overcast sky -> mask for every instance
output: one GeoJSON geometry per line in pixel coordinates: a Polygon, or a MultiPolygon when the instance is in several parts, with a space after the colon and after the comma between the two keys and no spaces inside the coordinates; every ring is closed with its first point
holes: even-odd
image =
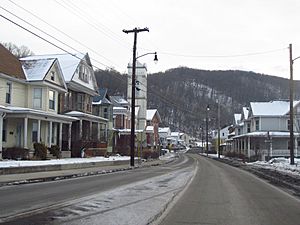
{"type": "MultiPolygon", "coordinates": [[[[139,33],[137,42],[139,55],[150,52],[158,52],[159,63],[155,64],[151,55],[140,58],[141,63],[147,63],[149,74],[181,66],[210,70],[225,70],[234,69],[250,71],[289,78],[289,59],[288,44],[293,43],[293,57],[300,56],[300,0],[294,0],[42,0],[0,0],[0,14],[12,20],[65,49],[71,52],[88,52],[92,60],[92,64],[99,68],[112,67],[121,72],[125,72],[128,62],[132,61],[133,34],[126,34],[121,31],[125,29],[141,28],[148,27],[150,31],[139,33]],[[18,16],[73,48],[68,47],[49,37],[4,10],[6,10],[18,16]],[[46,24],[32,15],[34,15],[47,22],[46,24]]],[[[0,16],[0,42],[11,42],[29,47],[36,54],[62,53],[62,51],[43,41],[4,19],[0,16]]],[[[300,80],[300,59],[294,63],[295,79],[300,80]]]]}

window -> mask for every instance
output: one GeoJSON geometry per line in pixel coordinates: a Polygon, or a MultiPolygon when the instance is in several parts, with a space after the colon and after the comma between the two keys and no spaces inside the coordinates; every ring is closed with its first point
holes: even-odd
{"type": "Polygon", "coordinates": [[[42,88],[34,88],[33,91],[33,108],[36,108],[41,109],[42,107],[42,88]]]}
{"type": "Polygon", "coordinates": [[[247,123],[247,133],[250,133],[250,123],[247,123]]]}
{"type": "Polygon", "coordinates": [[[32,125],[32,142],[38,142],[37,135],[38,137],[38,123],[37,122],[33,122],[32,125]]]}
{"type": "Polygon", "coordinates": [[[53,71],[51,71],[50,78],[52,81],[55,81],[55,72],[53,71]]]}
{"type": "Polygon", "coordinates": [[[88,83],[89,79],[90,69],[83,65],[81,65],[79,69],[79,79],[80,79],[86,83],[88,83]]]}
{"type": "Polygon", "coordinates": [[[7,123],[6,119],[3,119],[3,124],[2,137],[2,141],[5,142],[7,141],[7,123]]]}
{"type": "Polygon", "coordinates": [[[6,103],[10,104],[11,102],[11,94],[12,88],[11,90],[12,84],[9,82],[7,82],[6,85],[6,103]]]}
{"type": "Polygon", "coordinates": [[[77,110],[82,111],[83,109],[84,99],[84,95],[80,93],[78,93],[77,96],[77,110]]]}
{"type": "Polygon", "coordinates": [[[49,92],[49,109],[55,110],[55,92],[51,90],[49,92]]]}
{"type": "Polygon", "coordinates": [[[259,119],[255,120],[255,130],[258,131],[259,129],[259,120],[257,120],[259,119]]]}
{"type": "Polygon", "coordinates": [[[108,120],[108,108],[104,108],[104,118],[107,118],[108,120]]]}

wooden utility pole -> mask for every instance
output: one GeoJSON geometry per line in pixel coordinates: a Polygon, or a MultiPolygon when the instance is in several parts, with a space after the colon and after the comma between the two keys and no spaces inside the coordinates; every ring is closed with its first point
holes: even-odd
{"type": "Polygon", "coordinates": [[[289,44],[289,49],[290,67],[290,128],[289,126],[290,132],[290,164],[293,165],[294,165],[294,130],[293,126],[294,122],[293,101],[294,90],[293,73],[293,61],[294,61],[292,57],[292,44],[289,44]]]}
{"type": "Polygon", "coordinates": [[[123,30],[123,32],[127,34],[130,33],[134,33],[134,37],[133,54],[132,74],[132,87],[131,106],[131,135],[130,154],[130,166],[134,166],[135,146],[135,91],[136,85],[135,81],[136,71],[136,51],[137,39],[137,35],[139,32],[143,32],[145,31],[149,32],[149,30],[148,28],[138,29],[140,28],[135,28],[132,30],[123,30]]]}

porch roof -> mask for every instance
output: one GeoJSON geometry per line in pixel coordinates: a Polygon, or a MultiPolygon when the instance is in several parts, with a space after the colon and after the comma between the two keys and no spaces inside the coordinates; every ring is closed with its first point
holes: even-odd
{"type": "MultiPolygon", "coordinates": [[[[268,137],[268,134],[271,137],[288,137],[290,136],[290,132],[288,131],[269,131],[271,132],[265,131],[258,131],[254,132],[238,135],[231,138],[236,139],[244,137],[268,137]]],[[[300,133],[294,132],[294,135],[297,136],[298,134],[298,137],[300,133]]]]}
{"type": "Polygon", "coordinates": [[[64,114],[72,117],[75,117],[79,119],[82,119],[94,122],[108,122],[108,119],[101,117],[90,114],[85,113],[78,111],[71,111],[64,114]]]}
{"type": "Polygon", "coordinates": [[[53,120],[51,121],[67,122],[67,123],[78,120],[77,118],[60,114],[50,112],[39,110],[29,108],[17,107],[11,106],[7,106],[6,109],[8,114],[6,115],[10,116],[17,115],[22,115],[23,113],[24,117],[26,117],[38,119],[50,121],[53,120]]]}
{"type": "MultiPolygon", "coordinates": [[[[122,135],[130,135],[131,133],[131,129],[113,129],[122,135]]],[[[143,130],[136,130],[135,128],[135,134],[142,133],[145,131],[143,130]]]]}

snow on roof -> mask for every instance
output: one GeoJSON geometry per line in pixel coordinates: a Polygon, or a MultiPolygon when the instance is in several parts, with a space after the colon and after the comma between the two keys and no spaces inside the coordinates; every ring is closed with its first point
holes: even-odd
{"type": "Polygon", "coordinates": [[[154,127],[152,126],[147,126],[146,128],[146,132],[153,132],[154,131],[154,127]]]}
{"type": "Polygon", "coordinates": [[[70,54],[64,53],[66,54],[59,54],[39,55],[32,56],[26,57],[21,59],[24,60],[37,60],[51,58],[57,58],[59,61],[66,83],[67,82],[71,81],[74,74],[80,62],[85,56],[86,55],[82,53],[70,54]]]}
{"type": "Polygon", "coordinates": [[[161,119],[157,109],[147,109],[147,111],[146,120],[151,121],[156,113],[157,113],[158,118],[161,123],[161,119]]]}
{"type": "Polygon", "coordinates": [[[245,118],[247,121],[249,113],[249,108],[247,107],[243,107],[244,120],[245,118]]]}
{"type": "Polygon", "coordinates": [[[170,128],[168,127],[159,127],[159,132],[162,133],[168,133],[170,130],[170,128]]]}
{"type": "Polygon", "coordinates": [[[158,109],[147,109],[147,113],[146,118],[148,120],[152,120],[157,110],[158,109]]]}
{"type": "Polygon", "coordinates": [[[234,114],[235,125],[236,124],[238,124],[241,119],[241,114],[234,114]]]}
{"type": "MultiPolygon", "coordinates": [[[[290,104],[289,101],[273,101],[269,102],[252,102],[250,103],[253,115],[254,116],[279,116],[286,115],[289,111],[290,104]]],[[[297,105],[300,102],[298,101],[294,101],[293,106],[297,105]]]]}
{"type": "Polygon", "coordinates": [[[53,64],[55,62],[56,58],[46,58],[44,59],[29,59],[31,60],[26,59],[22,59],[20,60],[22,65],[23,70],[25,74],[27,80],[32,81],[34,81],[43,80],[45,76],[53,64]]]}

